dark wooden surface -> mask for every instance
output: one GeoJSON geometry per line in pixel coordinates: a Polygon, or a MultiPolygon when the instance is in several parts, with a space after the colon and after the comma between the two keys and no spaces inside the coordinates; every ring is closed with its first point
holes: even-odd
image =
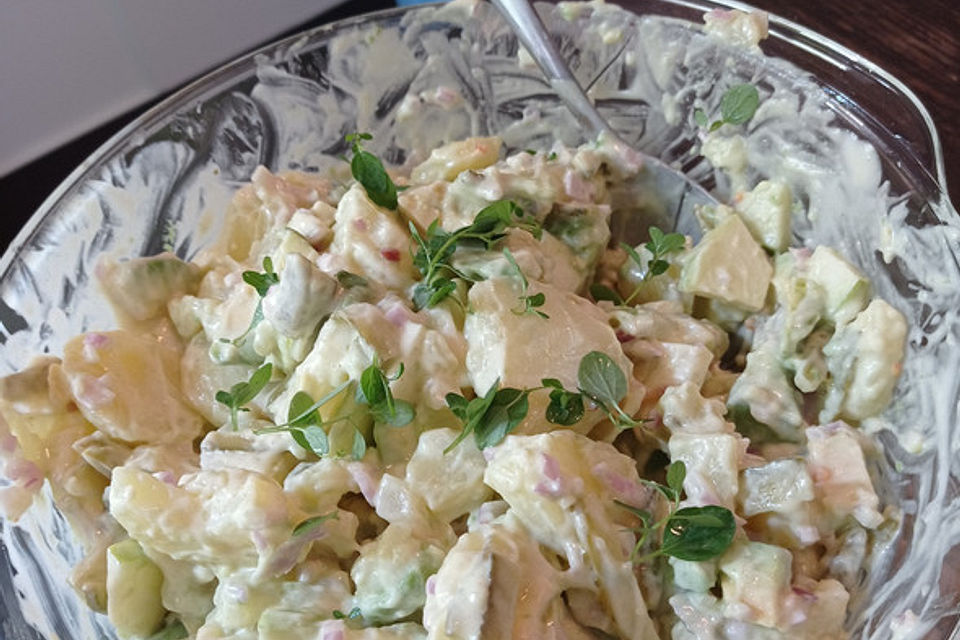
{"type": "Polygon", "coordinates": [[[931,113],[944,148],[948,186],[953,204],[960,205],[960,2],[956,0],[882,0],[870,2],[866,0],[839,1],[835,0],[745,0],[757,7],[815,30],[849,48],[896,76],[915,92],[931,113]]]}

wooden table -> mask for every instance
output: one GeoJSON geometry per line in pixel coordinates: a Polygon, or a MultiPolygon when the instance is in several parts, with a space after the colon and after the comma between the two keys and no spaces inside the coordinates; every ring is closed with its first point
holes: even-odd
{"type": "Polygon", "coordinates": [[[931,113],[943,144],[948,186],[955,206],[960,205],[960,4],[955,0],[930,0],[862,2],[838,2],[834,0],[746,0],[757,7],[812,29],[836,41],[890,72],[914,91],[931,113]]]}

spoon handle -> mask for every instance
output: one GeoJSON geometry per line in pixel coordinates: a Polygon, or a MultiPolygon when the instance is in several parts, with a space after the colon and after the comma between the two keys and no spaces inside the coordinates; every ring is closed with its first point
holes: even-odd
{"type": "Polygon", "coordinates": [[[581,125],[587,127],[597,138],[601,133],[612,134],[609,126],[584,92],[554,45],[538,15],[527,0],[492,0],[519,37],[521,41],[548,79],[553,89],[557,92],[574,114],[581,125]]]}

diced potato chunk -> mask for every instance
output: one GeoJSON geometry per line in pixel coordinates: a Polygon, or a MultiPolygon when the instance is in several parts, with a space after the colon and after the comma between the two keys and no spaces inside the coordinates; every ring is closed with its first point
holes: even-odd
{"type": "Polygon", "coordinates": [[[453,429],[434,429],[421,434],[417,447],[407,466],[406,473],[407,483],[421,493],[430,509],[442,520],[450,521],[472,510],[491,497],[492,491],[482,482],[486,463],[484,458],[470,437],[450,452],[444,451],[458,435],[453,429]]]}
{"type": "Polygon", "coordinates": [[[480,170],[495,163],[498,159],[502,143],[499,137],[491,137],[483,138],[477,137],[450,143],[432,150],[430,157],[426,161],[414,168],[411,174],[411,180],[416,183],[425,183],[438,180],[451,181],[457,177],[461,172],[469,170],[480,170]]]}
{"type": "Polygon", "coordinates": [[[817,497],[828,513],[838,520],[851,515],[864,527],[875,528],[883,522],[883,517],[878,510],[879,500],[874,490],[864,459],[863,453],[855,433],[843,423],[835,423],[827,426],[811,427],[806,430],[809,451],[807,462],[810,475],[813,480],[817,497]]]}
{"type": "Polygon", "coordinates": [[[689,500],[695,504],[719,504],[733,510],[738,487],[739,463],[746,445],[737,434],[714,433],[705,434],[675,433],[668,442],[669,451],[671,460],[684,462],[687,472],[684,487],[689,500]]]}
{"type": "Polygon", "coordinates": [[[163,575],[160,570],[150,559],[145,556],[140,545],[134,540],[128,539],[110,546],[107,552],[107,614],[121,638],[148,636],[158,628],[166,613],[161,601],[161,588],[163,581],[163,575]]]}
{"type": "Polygon", "coordinates": [[[415,274],[411,253],[409,232],[397,215],[377,207],[368,197],[361,185],[354,185],[339,202],[333,228],[334,238],[329,252],[339,260],[341,268],[382,284],[391,289],[403,290],[414,282],[415,274]]]}
{"type": "Polygon", "coordinates": [[[180,391],[179,350],[134,333],[123,330],[103,333],[91,333],[76,337],[65,345],[63,370],[77,404],[87,419],[99,429],[115,439],[127,442],[169,442],[194,439],[201,432],[203,420],[186,405],[180,391]]]}
{"type": "Polygon", "coordinates": [[[784,600],[790,590],[792,555],[788,550],[775,546],[757,542],[741,541],[734,544],[720,560],[721,582],[724,601],[730,603],[742,603],[751,609],[747,620],[768,627],[778,626],[782,618],[784,600]]]}
{"type": "Polygon", "coordinates": [[[715,299],[747,311],[758,311],[764,306],[773,268],[765,252],[753,238],[740,216],[730,216],[722,221],[717,227],[706,233],[700,242],[691,252],[684,266],[680,284],[680,290],[715,299]]]}

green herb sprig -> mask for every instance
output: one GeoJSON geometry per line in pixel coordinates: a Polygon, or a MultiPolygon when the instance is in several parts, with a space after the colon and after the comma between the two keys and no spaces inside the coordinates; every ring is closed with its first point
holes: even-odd
{"type": "Polygon", "coordinates": [[[231,341],[227,341],[238,347],[242,347],[253,331],[259,325],[263,318],[262,306],[264,297],[272,286],[279,283],[279,276],[274,270],[272,259],[268,256],[263,258],[262,264],[264,271],[260,272],[247,270],[242,273],[242,280],[251,286],[257,291],[259,299],[247,329],[239,336],[231,341]]]}
{"type": "Polygon", "coordinates": [[[594,351],[582,357],[578,370],[579,391],[575,392],[566,390],[558,379],[544,378],[540,387],[521,389],[507,387],[499,388],[499,378],[484,395],[469,399],[459,394],[449,393],[445,398],[449,409],[462,421],[462,429],[457,438],[445,449],[445,453],[452,450],[472,433],[479,449],[499,444],[526,417],[529,407],[529,395],[537,390],[550,389],[550,401],[545,412],[548,422],[568,427],[580,421],[585,413],[585,397],[594,402],[616,426],[626,428],[641,425],[642,421],[634,420],[618,406],[627,393],[627,381],[625,375],[611,358],[602,352],[594,351]]]}
{"type": "Polygon", "coordinates": [[[752,119],[759,105],[759,94],[757,89],[753,84],[746,83],[732,86],[722,96],[720,106],[721,117],[708,125],[709,120],[705,112],[699,108],[695,110],[693,116],[698,126],[706,128],[711,132],[715,131],[725,124],[738,125],[748,122],[752,119]]]}
{"type": "Polygon", "coordinates": [[[345,619],[350,620],[359,618],[362,614],[360,607],[353,607],[349,612],[345,613],[338,609],[335,609],[332,613],[333,619],[345,619]]]}
{"type": "Polygon", "coordinates": [[[405,370],[401,362],[396,373],[393,377],[387,377],[376,362],[363,371],[357,393],[357,400],[368,405],[375,420],[396,427],[404,426],[413,420],[415,413],[414,407],[409,402],[395,399],[390,388],[389,383],[400,378],[405,370]]]}
{"type": "Polygon", "coordinates": [[[293,528],[292,534],[294,537],[304,535],[313,531],[324,522],[338,519],[338,511],[334,511],[327,514],[311,517],[304,520],[299,523],[293,528]]]}
{"type": "Polygon", "coordinates": [[[272,373],[272,366],[269,362],[254,371],[248,381],[234,384],[229,391],[220,390],[215,393],[215,400],[219,403],[225,405],[230,411],[231,422],[234,429],[238,429],[238,415],[240,411],[249,411],[246,405],[255,398],[271,379],[272,373]]]}
{"type": "MultiPolygon", "coordinates": [[[[298,445],[320,457],[330,454],[330,443],[327,431],[333,425],[340,422],[348,422],[353,425],[353,436],[351,444],[351,456],[355,459],[362,459],[366,452],[366,440],[354,422],[357,414],[353,413],[324,421],[319,412],[320,408],[355,384],[353,380],[347,380],[316,401],[306,392],[300,390],[294,394],[289,404],[286,423],[257,430],[257,434],[288,432],[298,445]]],[[[415,417],[414,407],[408,402],[394,398],[388,383],[397,379],[403,374],[404,367],[401,362],[394,377],[386,377],[376,361],[363,371],[354,395],[358,402],[367,405],[374,420],[398,427],[403,427],[415,417]]]]}
{"type": "Polygon", "coordinates": [[[529,282],[516,261],[514,257],[508,248],[504,248],[503,253],[520,280],[521,284],[521,293],[519,297],[520,307],[512,309],[512,312],[517,315],[531,314],[546,320],[550,317],[547,314],[536,308],[543,306],[546,300],[544,292],[528,295],[529,282]]]}
{"type": "Polygon", "coordinates": [[[510,200],[501,200],[487,206],[478,213],[471,224],[452,232],[444,231],[435,220],[428,228],[424,238],[411,222],[410,230],[417,247],[413,262],[423,277],[414,289],[413,302],[417,309],[434,307],[453,293],[458,288],[453,278],[473,280],[452,266],[450,260],[457,247],[462,244],[477,244],[488,250],[506,235],[507,229],[513,227],[525,229],[538,238],[542,235],[542,227],[536,221],[526,217],[522,209],[510,200]]]}
{"type": "Polygon", "coordinates": [[[392,210],[396,210],[398,205],[397,194],[397,188],[379,159],[374,155],[363,149],[362,142],[372,140],[372,135],[368,133],[351,133],[344,138],[350,143],[353,155],[350,161],[351,172],[355,180],[362,185],[371,201],[380,206],[392,210]]]}
{"type": "Polygon", "coordinates": [[[623,298],[615,291],[601,284],[591,285],[590,292],[596,301],[608,300],[617,305],[624,306],[629,305],[642,290],[643,284],[655,277],[664,273],[669,269],[670,263],[665,259],[668,255],[681,250],[685,247],[686,240],[683,234],[674,232],[665,233],[655,226],[651,226],[648,231],[650,239],[644,246],[652,254],[649,262],[645,261],[635,249],[626,243],[620,243],[620,247],[627,253],[628,259],[636,264],[639,269],[643,270],[642,280],[627,297],[623,298]]]}
{"type": "Polygon", "coordinates": [[[634,562],[643,563],[659,556],[667,556],[690,561],[705,561],[719,556],[729,548],[736,532],[736,524],[732,512],[724,507],[714,505],[679,508],[686,471],[683,461],[675,461],[667,467],[666,486],[646,479],[642,482],[660,492],[671,504],[668,514],[655,523],[650,512],[615,500],[617,505],[629,511],[641,521],[641,526],[635,530],[640,534],[631,555],[634,562]],[[660,534],[660,546],[645,554],[640,555],[648,540],[660,534]]]}

